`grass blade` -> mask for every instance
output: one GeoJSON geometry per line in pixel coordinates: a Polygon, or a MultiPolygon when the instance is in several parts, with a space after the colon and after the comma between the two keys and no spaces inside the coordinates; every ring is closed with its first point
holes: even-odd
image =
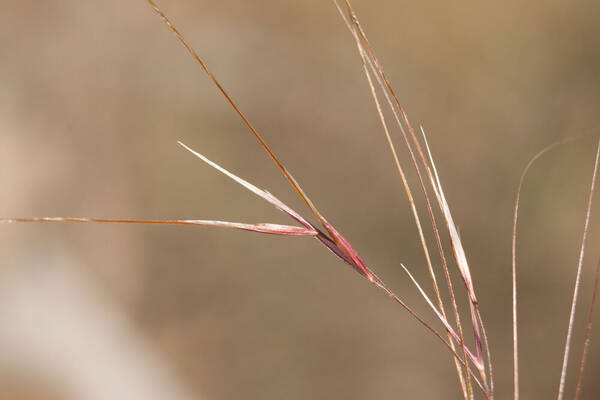
{"type": "Polygon", "coordinates": [[[586,329],[584,342],[583,347],[578,374],[577,382],[574,395],[573,400],[578,400],[581,390],[583,374],[586,359],[589,348],[590,339],[591,333],[592,328],[593,316],[595,309],[595,304],[598,290],[600,274],[600,261],[599,259],[596,269],[592,297],[588,314],[588,319],[586,329]]]}
{"type": "Polygon", "coordinates": [[[562,400],[564,396],[564,390],[570,350],[570,345],[571,341],[577,302],[580,286],[581,274],[586,242],[590,219],[592,202],[600,155],[600,140],[599,138],[596,154],[591,184],[589,193],[588,202],[580,251],[574,288],[566,340],[560,379],[558,394],[557,399],[562,400]]]}
{"type": "Polygon", "coordinates": [[[253,224],[211,220],[150,220],[128,219],[113,219],[91,218],[67,217],[36,217],[32,218],[0,218],[0,223],[102,223],[119,224],[176,225],[210,226],[228,228],[261,233],[288,236],[314,236],[318,235],[317,230],[300,227],[286,225],[267,223],[261,223],[253,224]]]}

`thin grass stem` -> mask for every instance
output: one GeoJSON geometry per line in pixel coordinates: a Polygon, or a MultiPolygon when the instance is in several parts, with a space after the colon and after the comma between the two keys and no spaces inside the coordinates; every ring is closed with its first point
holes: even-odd
{"type": "Polygon", "coordinates": [[[573,396],[573,400],[578,400],[581,391],[584,368],[585,368],[585,363],[589,348],[593,319],[593,315],[595,310],[595,306],[599,283],[600,275],[600,258],[599,260],[596,269],[594,281],[593,291],[589,309],[585,335],[580,363],[574,397],[573,396]]]}
{"type": "MultiPolygon", "coordinates": [[[[354,37],[362,62],[363,68],[377,112],[385,134],[388,145],[393,157],[396,168],[399,174],[406,194],[409,202],[410,208],[414,218],[428,268],[432,281],[433,286],[441,313],[446,319],[445,307],[439,290],[435,273],[433,269],[430,255],[423,231],[421,222],[411,190],[400,162],[383,113],[367,64],[366,55],[355,30],[350,24],[338,3],[334,0],[334,3],[346,25],[354,37]]],[[[454,360],[460,385],[465,398],[469,398],[460,362],[455,358],[454,360]]],[[[449,332],[447,332],[449,343],[454,348],[454,343],[449,332]]]]}
{"type": "Polygon", "coordinates": [[[575,139],[575,137],[568,137],[551,144],[541,150],[532,157],[522,172],[519,182],[515,201],[513,219],[512,242],[512,316],[513,350],[513,384],[514,400],[519,400],[519,372],[518,349],[518,331],[517,294],[516,250],[517,234],[517,227],[520,199],[523,183],[528,172],[531,167],[541,156],[560,145],[567,143],[575,139]]]}
{"type": "Polygon", "coordinates": [[[562,365],[557,399],[562,400],[564,396],[564,392],[570,347],[576,309],[576,305],[579,293],[582,269],[586,242],[590,219],[593,196],[600,155],[600,138],[597,147],[591,184],[589,193],[588,202],[580,251],[574,288],[568,327],[562,365]]]}

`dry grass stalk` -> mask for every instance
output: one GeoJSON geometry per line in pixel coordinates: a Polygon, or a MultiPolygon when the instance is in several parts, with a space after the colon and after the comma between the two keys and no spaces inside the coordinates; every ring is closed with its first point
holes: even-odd
{"type": "Polygon", "coordinates": [[[564,390],[569,356],[576,309],[576,305],[579,293],[585,248],[589,226],[593,195],[600,156],[600,141],[599,139],[594,166],[592,179],[590,187],[586,214],[577,269],[577,273],[574,288],[568,327],[567,332],[563,361],[558,393],[558,400],[562,400],[564,396],[564,390]]]}
{"type": "Polygon", "coordinates": [[[578,400],[581,392],[583,373],[585,367],[585,363],[589,348],[591,333],[592,329],[593,315],[594,314],[596,301],[600,278],[600,258],[599,260],[596,269],[593,288],[593,291],[588,314],[586,329],[582,352],[578,372],[578,376],[573,400],[578,400]]]}
{"type": "MultiPolygon", "coordinates": [[[[376,74],[372,59],[368,57],[358,36],[357,31],[349,22],[337,1],[334,2],[346,25],[352,34],[361,57],[363,68],[384,132],[397,169],[402,181],[416,225],[434,290],[441,315],[446,319],[446,313],[443,300],[440,293],[435,272],[434,272],[430,255],[423,231],[421,222],[411,190],[400,162],[384,116],[381,107],[367,63],[372,73],[376,76],[379,87],[383,90],[383,85],[380,76],[376,74]]],[[[464,339],[456,302],[455,296],[439,234],[434,214],[432,213],[426,188],[422,185],[427,203],[430,216],[446,278],[459,334],[460,342],[464,344],[464,339]]],[[[470,385],[466,386],[460,361],[456,357],[454,361],[462,391],[465,398],[471,397],[472,390],[470,385]]],[[[393,106],[387,91],[382,90],[386,97],[388,104],[392,110],[412,155],[412,149],[404,133],[402,125],[399,121],[396,110],[393,106]]],[[[446,332],[453,351],[455,350],[450,332],[446,332]]],[[[463,344],[462,348],[463,358],[467,358],[465,349],[463,344]]],[[[413,163],[419,176],[420,172],[417,164],[413,163]]],[[[469,374],[466,381],[470,380],[469,374]]]]}

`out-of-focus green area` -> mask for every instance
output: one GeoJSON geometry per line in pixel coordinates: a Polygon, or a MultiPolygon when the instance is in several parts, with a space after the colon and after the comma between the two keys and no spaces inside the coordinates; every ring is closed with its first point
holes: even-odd
{"type": "MultiPolygon", "coordinates": [[[[445,399],[461,397],[451,357],[443,347],[396,304],[309,238],[284,238],[211,228],[89,225],[0,225],[0,398],[16,399],[195,398],[220,399],[445,399]]],[[[600,4],[596,1],[410,1],[356,0],[352,3],[399,97],[415,126],[424,126],[468,256],[492,348],[498,399],[512,394],[510,248],[513,201],[521,169],[539,149],[560,138],[596,129],[594,134],[553,151],[534,166],[524,185],[518,241],[522,399],[546,399],[556,395],[571,297],[600,122],[600,4]]],[[[251,222],[290,222],[268,205],[182,150],[175,142],[181,140],[233,172],[278,196],[303,214],[309,216],[261,148],[201,70],[145,2],[3,0],[0,23],[0,217],[61,216],[211,219],[251,222]]],[[[412,217],[365,82],[356,47],[332,4],[326,1],[163,0],[159,4],[202,57],[331,223],[344,233],[376,273],[431,322],[435,319],[399,266],[405,263],[429,291],[430,285],[412,217]]],[[[595,265],[600,254],[600,205],[593,210],[567,388],[573,390],[595,265]]],[[[599,397],[600,335],[595,331],[581,398],[599,397]]],[[[393,131],[424,222],[428,222],[421,193],[399,132],[393,131]]],[[[425,227],[436,269],[442,273],[430,226],[425,227]]],[[[463,308],[467,305],[461,281],[453,280],[463,308]]]]}

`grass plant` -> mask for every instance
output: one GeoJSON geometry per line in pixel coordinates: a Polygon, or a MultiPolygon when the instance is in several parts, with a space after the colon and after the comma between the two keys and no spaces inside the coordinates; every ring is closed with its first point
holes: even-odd
{"type": "MultiPolygon", "coordinates": [[[[269,203],[299,225],[286,225],[270,223],[247,223],[211,220],[143,220],[54,217],[0,219],[4,223],[48,222],[85,223],[108,223],[215,226],[283,236],[311,236],[359,274],[394,300],[439,341],[449,351],[464,399],[484,398],[493,399],[495,394],[493,361],[486,328],[466,252],[449,206],[424,128],[412,126],[349,0],[333,2],[355,43],[365,78],[403,189],[407,197],[431,282],[433,296],[414,277],[406,265],[401,266],[425,301],[440,327],[430,324],[420,312],[412,308],[384,282],[364,260],[356,249],[322,213],[211,71],[200,57],[154,1],[147,0],[148,3],[201,67],[228,102],[308,209],[310,218],[294,210],[266,190],[261,189],[210,160],[202,154],[179,142],[184,149],[210,166],[269,203]],[[400,133],[401,141],[408,151],[410,165],[417,177],[417,190],[423,194],[428,222],[421,220],[414,194],[397,151],[397,145],[393,139],[393,129],[400,133]],[[429,223],[434,234],[434,245],[429,244],[423,229],[429,223]],[[442,266],[437,272],[430,247],[434,248],[442,266]],[[459,304],[464,301],[468,306],[468,315],[461,315],[459,304]],[[451,268],[455,268],[461,280],[458,284],[452,280],[451,268]],[[386,118],[384,110],[386,106],[392,116],[391,122],[386,118]],[[444,248],[451,246],[451,256],[444,248]],[[439,273],[445,283],[440,285],[439,273]]],[[[517,225],[521,190],[527,173],[537,159],[551,150],[573,139],[568,138],[542,149],[527,164],[519,182],[514,208],[512,246],[512,309],[514,400],[519,399],[517,255],[517,225]]],[[[583,263],[600,152],[599,142],[593,169],[565,343],[563,361],[558,387],[557,400],[565,398],[565,385],[582,274],[583,263]]],[[[594,308],[598,288],[599,262],[596,273],[592,298],[590,302],[583,346],[573,398],[577,400],[582,392],[582,378],[591,337],[594,308]]]]}

